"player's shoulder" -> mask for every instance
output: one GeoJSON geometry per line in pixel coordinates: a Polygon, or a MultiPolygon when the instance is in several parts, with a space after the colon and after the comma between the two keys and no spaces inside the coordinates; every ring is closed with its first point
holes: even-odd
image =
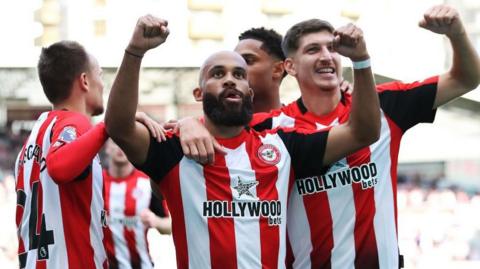
{"type": "Polygon", "coordinates": [[[55,129],[63,129],[67,127],[73,128],[74,129],[79,133],[83,133],[90,128],[91,128],[92,125],[88,117],[80,113],[68,111],[54,111],[53,114],[57,119],[55,125],[55,129]]]}
{"type": "Polygon", "coordinates": [[[382,93],[380,92],[389,91],[404,91],[411,90],[417,88],[424,87],[422,86],[427,86],[438,83],[439,76],[434,76],[421,80],[419,80],[411,82],[393,81],[380,84],[376,85],[377,92],[382,93]]]}

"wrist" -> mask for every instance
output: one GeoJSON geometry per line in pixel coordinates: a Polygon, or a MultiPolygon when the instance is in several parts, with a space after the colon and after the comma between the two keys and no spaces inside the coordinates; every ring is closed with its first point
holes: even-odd
{"type": "Polygon", "coordinates": [[[462,31],[458,33],[450,34],[446,35],[448,39],[451,39],[449,40],[453,41],[466,38],[467,36],[467,34],[465,30],[462,30],[462,31]]]}
{"type": "Polygon", "coordinates": [[[352,59],[352,68],[355,70],[370,68],[371,66],[371,62],[370,58],[365,58],[367,59],[357,61],[353,61],[352,59]]]}
{"type": "Polygon", "coordinates": [[[125,48],[125,53],[131,56],[138,58],[143,58],[144,55],[146,51],[141,50],[132,46],[127,46],[126,50],[125,48]]]}
{"type": "Polygon", "coordinates": [[[370,57],[368,53],[366,53],[366,54],[358,56],[354,56],[350,57],[350,59],[352,62],[356,62],[363,61],[369,59],[370,59],[370,57]]]}

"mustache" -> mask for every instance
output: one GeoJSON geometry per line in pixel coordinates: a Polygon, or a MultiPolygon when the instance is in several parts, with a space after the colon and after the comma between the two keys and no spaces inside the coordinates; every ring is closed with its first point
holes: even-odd
{"type": "Polygon", "coordinates": [[[244,93],[240,91],[235,88],[227,88],[221,92],[219,96],[221,98],[225,98],[231,95],[237,95],[242,98],[244,98],[245,94],[244,93]]]}

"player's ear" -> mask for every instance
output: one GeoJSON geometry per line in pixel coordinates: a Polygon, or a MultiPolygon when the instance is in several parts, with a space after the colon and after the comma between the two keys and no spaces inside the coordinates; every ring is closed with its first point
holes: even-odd
{"type": "Polygon", "coordinates": [[[192,92],[194,97],[197,102],[199,102],[203,101],[203,91],[200,87],[196,87],[192,92]]]}
{"type": "Polygon", "coordinates": [[[251,101],[253,102],[254,96],[254,90],[253,89],[249,87],[248,90],[251,97],[251,101]]]}
{"type": "Polygon", "coordinates": [[[297,72],[296,73],[295,65],[292,58],[286,58],[284,62],[284,67],[285,69],[289,75],[296,76],[297,72]]]}
{"type": "Polygon", "coordinates": [[[81,89],[87,91],[89,90],[88,75],[84,72],[77,77],[77,81],[81,89]]]}
{"type": "Polygon", "coordinates": [[[283,77],[283,75],[285,71],[284,62],[282,61],[278,61],[274,63],[273,67],[273,71],[272,75],[273,79],[277,79],[276,80],[284,78],[283,77]]]}

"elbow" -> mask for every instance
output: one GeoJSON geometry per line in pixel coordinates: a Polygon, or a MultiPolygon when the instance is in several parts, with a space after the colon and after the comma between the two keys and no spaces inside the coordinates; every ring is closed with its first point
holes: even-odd
{"type": "Polygon", "coordinates": [[[46,167],[48,174],[56,184],[62,184],[68,181],[69,181],[69,179],[62,170],[60,165],[57,164],[59,163],[51,159],[47,158],[46,165],[46,167]]]}
{"type": "Polygon", "coordinates": [[[105,117],[105,125],[106,131],[109,137],[116,142],[118,141],[122,141],[123,137],[129,132],[128,124],[124,124],[116,122],[113,120],[109,118],[105,117]]]}
{"type": "Polygon", "coordinates": [[[160,234],[165,235],[171,235],[172,231],[171,232],[171,228],[167,228],[163,229],[159,229],[160,234]]]}
{"type": "Polygon", "coordinates": [[[360,132],[358,132],[357,139],[358,143],[362,145],[364,148],[364,146],[368,146],[376,142],[380,139],[380,134],[381,124],[379,119],[378,121],[373,124],[366,125],[361,129],[364,129],[360,132]]]}
{"type": "Polygon", "coordinates": [[[464,83],[464,87],[468,90],[473,90],[477,88],[479,86],[480,82],[480,74],[477,76],[475,76],[470,79],[465,81],[464,83]]]}

